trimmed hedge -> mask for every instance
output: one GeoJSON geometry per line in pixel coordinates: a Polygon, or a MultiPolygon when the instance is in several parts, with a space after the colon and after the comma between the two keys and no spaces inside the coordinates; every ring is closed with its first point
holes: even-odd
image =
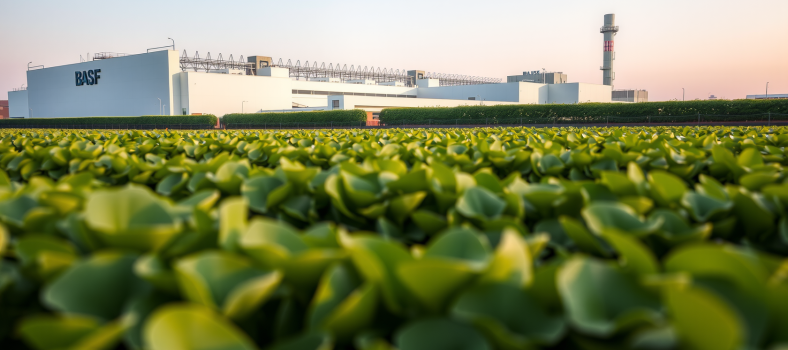
{"type": "Polygon", "coordinates": [[[413,108],[398,108],[384,109],[380,114],[380,121],[389,124],[399,121],[456,120],[474,119],[479,120],[520,120],[537,120],[562,119],[566,122],[605,122],[607,117],[636,117],[697,116],[698,114],[710,116],[729,116],[761,114],[766,112],[788,114],[788,100],[718,100],[714,101],[675,101],[631,103],[593,103],[571,104],[517,105],[476,106],[413,108]]]}
{"type": "Polygon", "coordinates": [[[32,126],[53,127],[59,125],[66,125],[70,126],[79,125],[133,125],[188,125],[213,126],[217,124],[218,118],[214,115],[194,115],[190,116],[151,116],[129,117],[90,117],[68,118],[44,118],[12,119],[0,120],[0,127],[7,126],[32,126]]]}
{"type": "Polygon", "coordinates": [[[365,121],[367,117],[365,111],[357,109],[353,110],[312,111],[296,112],[272,113],[253,113],[241,114],[239,113],[227,114],[222,117],[222,122],[224,125],[235,124],[254,124],[275,123],[289,123],[298,122],[313,123],[336,122],[354,122],[365,121]]]}

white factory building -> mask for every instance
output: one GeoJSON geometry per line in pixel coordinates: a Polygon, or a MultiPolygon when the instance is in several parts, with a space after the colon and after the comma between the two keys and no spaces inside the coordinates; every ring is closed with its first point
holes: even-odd
{"type": "Polygon", "coordinates": [[[613,14],[607,14],[600,31],[603,35],[603,85],[584,83],[570,83],[563,72],[527,71],[520,75],[508,76],[505,83],[498,79],[451,74],[428,73],[420,70],[399,70],[304,62],[278,61],[266,56],[252,56],[238,59],[206,56],[179,54],[174,45],[151,49],[148,53],[132,55],[107,53],[98,53],[89,61],[54,67],[35,66],[27,70],[27,90],[9,91],[9,112],[11,118],[50,118],[100,116],[179,115],[242,113],[346,109],[364,109],[369,118],[386,107],[452,107],[466,105],[537,104],[569,104],[593,102],[648,102],[648,92],[644,90],[613,90],[615,75],[613,64],[615,60],[614,39],[619,30],[613,14]],[[174,50],[154,51],[169,47],[174,50]]]}
{"type": "Polygon", "coordinates": [[[571,82],[560,81],[525,81],[510,77],[506,83],[493,79],[451,75],[428,74],[422,71],[401,71],[331,66],[274,62],[270,57],[252,56],[238,61],[193,57],[170,50],[132,55],[97,53],[91,61],[27,70],[27,90],[9,92],[10,118],[57,118],[68,117],[213,114],[219,116],[230,113],[253,112],[349,109],[362,109],[372,113],[391,107],[418,107],[515,104],[570,104],[588,102],[612,102],[612,86],[571,82]]]}

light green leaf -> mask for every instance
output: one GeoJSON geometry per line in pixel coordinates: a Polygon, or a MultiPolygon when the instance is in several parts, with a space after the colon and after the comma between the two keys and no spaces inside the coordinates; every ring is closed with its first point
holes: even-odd
{"type": "Polygon", "coordinates": [[[251,340],[240,330],[221,316],[202,306],[191,304],[176,304],[160,308],[150,317],[145,326],[144,333],[146,348],[153,350],[212,350],[216,349],[231,350],[252,350],[257,348],[251,340]]]}
{"type": "Polygon", "coordinates": [[[498,218],[503,212],[506,206],[506,202],[499,198],[493,193],[482,187],[473,187],[466,190],[457,202],[456,209],[462,214],[470,218],[474,218],[482,220],[492,220],[498,218]]]}

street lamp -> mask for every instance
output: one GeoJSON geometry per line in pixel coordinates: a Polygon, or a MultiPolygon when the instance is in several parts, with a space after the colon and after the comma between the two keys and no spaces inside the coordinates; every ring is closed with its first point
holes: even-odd
{"type": "Polygon", "coordinates": [[[685,101],[685,90],[686,89],[682,88],[682,101],[685,101]]]}
{"type": "Polygon", "coordinates": [[[546,84],[546,69],[544,68],[542,68],[543,72],[543,79],[542,84],[546,84]]]}
{"type": "Polygon", "coordinates": [[[174,39],[170,38],[167,39],[172,40],[172,46],[173,50],[175,50],[175,46],[174,39]]]}
{"type": "Polygon", "coordinates": [[[769,82],[767,82],[766,85],[766,94],[765,99],[769,100],[768,99],[768,88],[769,82]]]}
{"type": "Polygon", "coordinates": [[[156,98],[159,100],[160,104],[160,111],[159,109],[160,114],[159,115],[163,114],[162,113],[162,102],[160,98],[156,98]]]}
{"type": "Polygon", "coordinates": [[[249,102],[247,101],[242,101],[242,115],[243,113],[243,109],[244,103],[249,102]]]}
{"type": "Polygon", "coordinates": [[[28,63],[27,69],[29,72],[30,68],[30,65],[32,62],[32,61],[28,63]]]}

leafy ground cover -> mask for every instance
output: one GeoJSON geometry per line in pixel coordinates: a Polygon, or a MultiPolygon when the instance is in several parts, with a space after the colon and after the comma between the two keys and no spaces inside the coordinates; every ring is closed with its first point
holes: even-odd
{"type": "Polygon", "coordinates": [[[531,349],[535,348],[630,349],[775,349],[788,344],[788,186],[784,182],[786,127],[635,128],[309,130],[305,131],[120,131],[0,130],[0,341],[5,349],[531,349]]]}

